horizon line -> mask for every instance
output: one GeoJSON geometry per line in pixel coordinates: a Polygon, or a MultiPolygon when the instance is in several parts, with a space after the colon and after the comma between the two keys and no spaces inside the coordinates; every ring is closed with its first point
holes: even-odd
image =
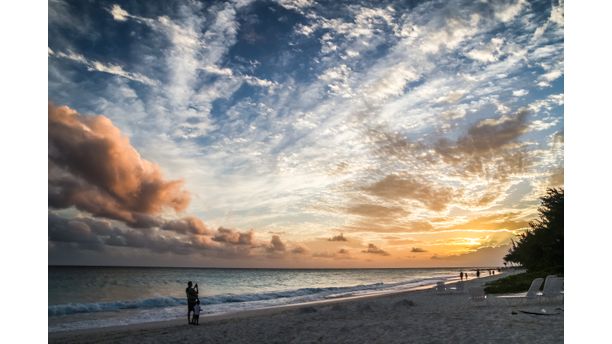
{"type": "MultiPolygon", "coordinates": [[[[450,266],[442,267],[363,267],[345,268],[341,267],[335,268],[308,268],[270,267],[233,267],[197,266],[158,266],[136,265],[85,265],[63,264],[48,264],[48,267],[73,267],[110,268],[162,268],[185,269],[223,269],[246,270],[369,270],[386,269],[391,270],[414,269],[495,269],[502,268],[502,266],[464,266],[454,267],[450,266]]],[[[518,266],[508,266],[505,268],[521,268],[518,266]]]]}

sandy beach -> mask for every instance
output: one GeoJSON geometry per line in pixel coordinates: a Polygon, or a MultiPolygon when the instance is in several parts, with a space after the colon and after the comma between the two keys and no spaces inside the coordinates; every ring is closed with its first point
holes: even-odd
{"type": "Polygon", "coordinates": [[[489,296],[483,303],[470,300],[467,288],[483,284],[502,276],[496,275],[467,281],[464,293],[437,294],[435,290],[429,289],[350,299],[332,300],[310,304],[295,305],[236,313],[201,317],[199,326],[188,325],[184,319],[172,321],[77,331],[49,333],[49,342],[54,343],[271,343],[500,343],[563,343],[563,300],[541,301],[527,301],[523,299],[489,296]],[[536,315],[523,313],[520,311],[541,311],[543,308],[551,315],[536,315]]]}

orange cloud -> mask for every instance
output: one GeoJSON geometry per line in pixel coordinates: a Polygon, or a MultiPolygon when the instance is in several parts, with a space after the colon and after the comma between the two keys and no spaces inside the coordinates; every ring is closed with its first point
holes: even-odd
{"type": "Polygon", "coordinates": [[[183,188],[183,180],[165,180],[158,165],[143,159],[129,141],[106,116],[83,116],[67,106],[56,106],[50,103],[48,107],[49,165],[49,206],[57,208],[66,208],[72,206],[97,216],[121,220],[133,226],[147,226],[152,219],[147,216],[159,214],[164,208],[182,211],[187,207],[190,201],[189,194],[183,188]]]}
{"type": "Polygon", "coordinates": [[[528,130],[527,116],[529,112],[522,110],[515,114],[494,119],[484,119],[469,128],[467,134],[454,142],[442,138],[435,144],[434,149],[446,163],[454,165],[461,170],[463,174],[470,174],[504,179],[509,175],[523,171],[528,163],[527,158],[523,151],[518,150],[517,139],[528,130]]]}
{"type": "Polygon", "coordinates": [[[516,230],[525,228],[528,226],[529,220],[519,219],[519,213],[502,213],[498,214],[495,214],[477,217],[463,223],[440,229],[441,230],[494,230],[499,229],[516,230]]]}
{"type": "Polygon", "coordinates": [[[362,251],[363,253],[374,254],[385,256],[389,256],[390,254],[382,249],[373,244],[370,243],[367,250],[364,250],[362,251]]]}
{"type": "Polygon", "coordinates": [[[409,176],[401,177],[397,175],[387,175],[384,179],[364,188],[365,191],[373,195],[387,199],[396,200],[406,198],[414,199],[420,202],[428,208],[435,211],[439,211],[445,209],[447,205],[453,198],[454,193],[451,188],[443,187],[437,188],[413,177],[409,176]]]}

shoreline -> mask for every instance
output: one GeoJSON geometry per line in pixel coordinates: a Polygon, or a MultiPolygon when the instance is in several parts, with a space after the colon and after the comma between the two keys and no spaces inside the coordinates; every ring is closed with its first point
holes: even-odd
{"type": "MultiPolygon", "coordinates": [[[[371,331],[366,330],[371,324],[383,321],[383,325],[391,327],[383,332],[390,334],[394,332],[392,324],[402,321],[402,317],[397,318],[397,313],[405,313],[406,318],[411,318],[410,323],[425,327],[441,319],[448,318],[446,328],[456,322],[476,320],[474,324],[467,324],[458,325],[457,330],[461,332],[497,316],[497,312],[486,315],[496,310],[500,310],[507,318],[516,307],[533,307],[529,305],[510,305],[508,301],[500,302],[492,300],[485,305],[478,305],[469,301],[468,288],[507,276],[508,272],[464,281],[466,293],[437,295],[430,285],[414,289],[370,295],[357,295],[344,298],[332,299],[211,315],[201,316],[199,326],[187,325],[183,319],[117,326],[47,333],[50,343],[96,343],[141,341],[154,342],[180,342],[191,336],[202,336],[207,338],[206,342],[265,342],[274,341],[266,337],[268,333],[278,333],[277,342],[292,342],[280,339],[296,329],[305,327],[310,329],[312,333],[300,331],[295,337],[297,341],[317,341],[319,337],[313,339],[314,332],[320,332],[324,342],[338,342],[326,335],[340,331],[335,335],[345,338],[339,342],[361,342],[359,338],[370,335],[371,331]],[[466,307],[476,311],[464,313],[468,315],[464,320],[459,316],[466,307]],[[354,333],[344,334],[342,328],[354,326],[354,333]]],[[[556,339],[563,336],[563,320],[562,316],[542,317],[537,321],[544,321],[549,328],[551,319],[556,331],[551,332],[556,339]]],[[[405,329],[401,327],[396,330],[398,337],[390,335],[390,342],[402,342],[399,338],[405,329]]],[[[528,331],[523,334],[528,338],[535,334],[528,331]]],[[[418,337],[420,332],[411,331],[413,335],[418,337]]],[[[459,336],[457,342],[464,342],[459,336]]],[[[524,331],[516,329],[520,335],[524,331]]],[[[492,339],[485,336],[484,341],[492,339]]],[[[466,338],[475,338],[472,334],[466,338]]],[[[496,325],[505,326],[503,322],[496,325]]],[[[458,282],[446,284],[452,285],[458,282]]]]}
{"type": "MultiPolygon", "coordinates": [[[[436,282],[429,282],[422,285],[416,285],[405,289],[395,290],[374,290],[364,293],[345,293],[348,294],[335,297],[331,296],[322,299],[269,306],[260,307],[252,309],[234,310],[200,315],[200,320],[208,319],[212,320],[225,319],[229,317],[242,317],[252,315],[256,315],[262,312],[271,312],[287,310],[303,307],[330,304],[365,298],[371,298],[430,289],[435,288],[436,282]]],[[[108,329],[119,329],[134,326],[138,327],[149,324],[153,326],[174,323],[182,324],[183,316],[180,318],[148,321],[137,323],[91,327],[89,328],[63,329],[50,331],[48,325],[48,333],[76,333],[108,329]]],[[[446,286],[451,286],[456,283],[460,282],[459,277],[453,277],[445,281],[446,286]]],[[[499,278],[519,272],[517,270],[512,270],[493,275],[499,278]]],[[[467,283],[477,279],[478,278],[463,281],[467,283]]],[[[482,280],[487,277],[494,277],[490,275],[478,279],[482,280]]],[[[151,311],[156,310],[153,307],[151,311]]]]}

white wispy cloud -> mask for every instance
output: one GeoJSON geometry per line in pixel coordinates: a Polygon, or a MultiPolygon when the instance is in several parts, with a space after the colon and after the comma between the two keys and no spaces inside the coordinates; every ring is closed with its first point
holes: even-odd
{"type": "Polygon", "coordinates": [[[65,59],[82,64],[90,71],[96,71],[110,74],[122,77],[128,79],[151,86],[155,86],[159,85],[159,82],[139,73],[129,72],[125,70],[122,66],[108,63],[108,64],[95,60],[88,59],[80,54],[69,51],[67,53],[61,52],[55,52],[49,48],[48,50],[48,54],[55,57],[65,59]]]}
{"type": "MultiPolygon", "coordinates": [[[[311,235],[329,235],[329,231],[352,223],[358,215],[338,211],[338,204],[377,202],[386,208],[401,207],[408,210],[402,220],[415,222],[448,215],[468,216],[470,209],[484,210],[501,205],[511,188],[529,177],[548,178],[552,162],[533,152],[530,166],[498,182],[485,176],[502,158],[482,163],[481,174],[467,175],[458,173],[434,151],[436,141],[443,138],[473,140],[466,133],[511,124],[508,115],[525,105],[532,113],[525,130],[531,142],[513,141],[512,148],[529,150],[560,123],[549,115],[563,104],[563,94],[539,97],[535,83],[549,84],[563,75],[563,45],[553,40],[562,32],[562,5],[550,13],[550,25],[534,40],[534,33],[543,23],[532,23],[531,6],[525,1],[482,3],[423,2],[406,11],[373,3],[347,6],[341,15],[331,16],[312,1],[280,1],[280,5],[304,16],[295,27],[291,58],[309,64],[301,59],[301,39],[319,48],[308,72],[313,77],[301,82],[279,67],[278,73],[289,75],[283,80],[263,77],[249,70],[234,67],[228,55],[240,37],[240,12],[248,4],[234,2],[205,6],[192,3],[181,4],[181,16],[142,17],[114,5],[107,12],[115,21],[133,21],[153,30],[171,43],[154,62],[143,62],[142,70],[152,70],[161,84],[142,95],[125,82],[109,85],[107,96],[96,103],[104,111],[132,115],[120,123],[143,155],[163,166],[171,178],[183,178],[194,195],[190,210],[204,217],[212,225],[254,229],[258,232],[282,229],[292,241],[311,235]],[[383,201],[359,189],[392,174],[409,173],[438,187],[456,190],[457,198],[449,201],[446,209],[434,212],[416,200],[383,201]],[[263,94],[253,94],[230,103],[229,99],[245,84],[256,87],[263,94]],[[215,103],[229,103],[216,119],[210,114],[215,103]],[[531,29],[503,29],[521,18],[531,29]],[[534,75],[521,74],[526,65],[542,67],[534,75]]],[[[92,61],[74,52],[58,53],[49,48],[49,55],[74,61],[93,69],[143,83],[155,81],[110,64],[92,61]]],[[[368,239],[381,238],[375,232],[368,239]]]]}

